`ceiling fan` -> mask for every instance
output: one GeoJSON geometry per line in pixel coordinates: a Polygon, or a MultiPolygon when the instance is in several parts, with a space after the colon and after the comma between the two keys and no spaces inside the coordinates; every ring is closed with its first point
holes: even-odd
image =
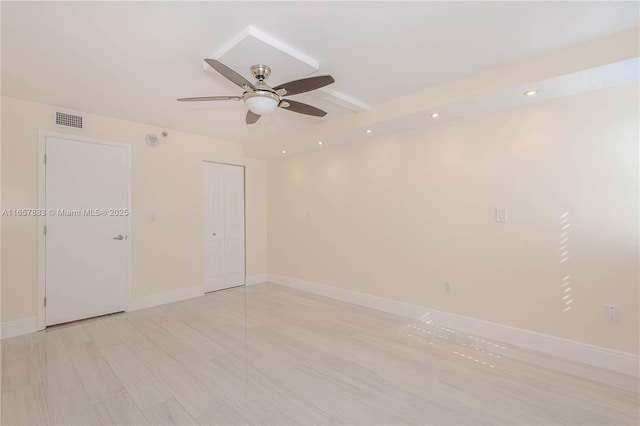
{"type": "Polygon", "coordinates": [[[335,82],[334,78],[328,75],[309,77],[284,83],[272,88],[264,81],[271,75],[271,68],[265,65],[253,65],[250,69],[257,82],[251,83],[239,74],[219,61],[212,59],[205,59],[206,63],[223,76],[245,90],[241,96],[215,96],[180,98],[176,100],[183,102],[231,100],[239,101],[243,100],[249,109],[246,116],[246,124],[255,124],[260,117],[273,111],[278,107],[294,112],[312,116],[323,117],[328,113],[320,109],[310,105],[289,99],[283,98],[288,95],[294,95],[311,91],[326,86],[335,82]]]}

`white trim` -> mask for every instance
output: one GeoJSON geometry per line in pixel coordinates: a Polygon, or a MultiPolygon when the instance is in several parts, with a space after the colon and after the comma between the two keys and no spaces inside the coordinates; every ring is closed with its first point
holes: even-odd
{"type": "Polygon", "coordinates": [[[37,331],[38,323],[36,317],[30,317],[30,318],[2,323],[0,329],[0,338],[4,339],[31,333],[37,331]]]}
{"type": "Polygon", "coordinates": [[[640,357],[634,354],[616,351],[596,346],[531,331],[485,321],[384,298],[365,294],[289,277],[275,274],[268,274],[268,281],[277,284],[379,310],[414,319],[432,322],[445,327],[488,338],[529,349],[607,369],[636,377],[640,377],[640,357]]]}
{"type": "MultiPolygon", "coordinates": [[[[41,330],[45,328],[46,324],[44,300],[46,289],[45,283],[46,279],[45,266],[46,246],[45,244],[44,231],[47,219],[43,216],[38,216],[38,221],[37,230],[38,238],[37,242],[38,246],[37,265],[37,297],[36,301],[37,307],[37,330],[41,330]]],[[[47,133],[39,130],[38,145],[38,209],[46,209],[46,172],[44,158],[46,151],[46,139],[47,133]]]]}
{"type": "Polygon", "coordinates": [[[245,277],[245,284],[246,286],[250,286],[262,283],[267,282],[267,274],[265,273],[263,274],[257,274],[245,277]]]}
{"type": "Polygon", "coordinates": [[[300,290],[309,292],[363,306],[395,314],[400,316],[418,319],[424,316],[430,310],[426,308],[401,302],[344,289],[337,288],[295,278],[273,274],[268,274],[268,282],[282,285],[300,290]]]}
{"type": "Polygon", "coordinates": [[[371,106],[359,100],[332,89],[325,87],[313,92],[313,94],[324,100],[333,104],[354,112],[363,112],[371,109],[371,106]]]}
{"type": "MultiPolygon", "coordinates": [[[[127,293],[125,297],[125,310],[129,307],[132,295],[132,253],[131,246],[133,238],[132,233],[132,198],[131,145],[124,143],[114,142],[75,135],[39,130],[38,135],[38,209],[46,210],[46,167],[44,161],[44,157],[46,153],[46,138],[50,137],[123,148],[126,152],[127,162],[126,168],[127,174],[127,195],[129,215],[127,217],[127,237],[125,241],[126,249],[127,273],[127,293]]],[[[38,275],[37,306],[37,331],[46,328],[46,314],[44,304],[44,299],[46,291],[46,275],[45,266],[46,248],[44,234],[44,228],[46,224],[46,216],[38,216],[38,275]]]]}
{"type": "Polygon", "coordinates": [[[208,265],[206,256],[207,252],[207,234],[208,230],[207,225],[207,214],[209,208],[207,204],[209,199],[208,194],[208,178],[207,174],[205,170],[204,162],[203,160],[201,164],[202,184],[202,196],[203,204],[202,229],[202,246],[203,262],[202,266],[203,280],[203,286],[207,284],[208,274],[209,265],[208,265]]]}
{"type": "MultiPolygon", "coordinates": [[[[241,42],[247,37],[251,36],[268,45],[288,55],[314,69],[308,72],[309,74],[318,70],[319,68],[319,62],[286,44],[276,39],[252,26],[249,26],[228,42],[213,55],[217,60],[234,48],[237,44],[241,42]]],[[[203,65],[205,71],[213,71],[205,62],[203,65]]]]}
{"type": "Polygon", "coordinates": [[[201,284],[200,286],[178,289],[160,293],[157,293],[149,295],[136,297],[131,299],[127,311],[133,311],[184,300],[205,295],[204,294],[204,288],[201,284]]]}

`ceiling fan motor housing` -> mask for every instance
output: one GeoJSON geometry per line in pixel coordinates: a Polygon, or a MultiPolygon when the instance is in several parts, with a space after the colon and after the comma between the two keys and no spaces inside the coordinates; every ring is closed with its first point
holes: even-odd
{"type": "Polygon", "coordinates": [[[269,77],[271,73],[271,69],[269,66],[261,64],[256,64],[258,65],[253,65],[250,69],[252,73],[253,76],[257,79],[261,81],[265,80],[269,77]]]}

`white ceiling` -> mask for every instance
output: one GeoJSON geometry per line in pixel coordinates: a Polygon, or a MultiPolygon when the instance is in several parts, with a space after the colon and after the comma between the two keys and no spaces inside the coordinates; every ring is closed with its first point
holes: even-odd
{"type": "MultiPolygon", "coordinates": [[[[347,96],[371,105],[435,85],[633,27],[639,25],[639,2],[188,2],[10,2],[2,1],[2,94],[70,109],[146,123],[239,142],[249,142],[317,123],[319,119],[279,110],[250,127],[244,124],[245,105],[238,102],[183,104],[175,101],[177,97],[215,95],[238,95],[242,90],[216,74],[203,72],[202,59],[209,57],[249,26],[253,26],[319,62],[319,74],[332,74],[337,81],[331,88],[347,96]]],[[[329,114],[325,119],[353,113],[311,95],[303,95],[295,98],[327,110],[329,114]]],[[[272,85],[282,82],[274,65],[270,81],[272,85]]],[[[249,79],[249,70],[236,70],[249,79]]]]}

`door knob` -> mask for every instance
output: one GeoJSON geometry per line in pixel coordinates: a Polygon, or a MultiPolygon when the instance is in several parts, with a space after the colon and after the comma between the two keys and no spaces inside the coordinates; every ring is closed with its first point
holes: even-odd
{"type": "Polygon", "coordinates": [[[123,240],[124,238],[124,236],[120,234],[112,238],[115,240],[123,240]]]}
{"type": "Polygon", "coordinates": [[[215,236],[216,236],[216,235],[215,231],[212,235],[215,236]]]}

